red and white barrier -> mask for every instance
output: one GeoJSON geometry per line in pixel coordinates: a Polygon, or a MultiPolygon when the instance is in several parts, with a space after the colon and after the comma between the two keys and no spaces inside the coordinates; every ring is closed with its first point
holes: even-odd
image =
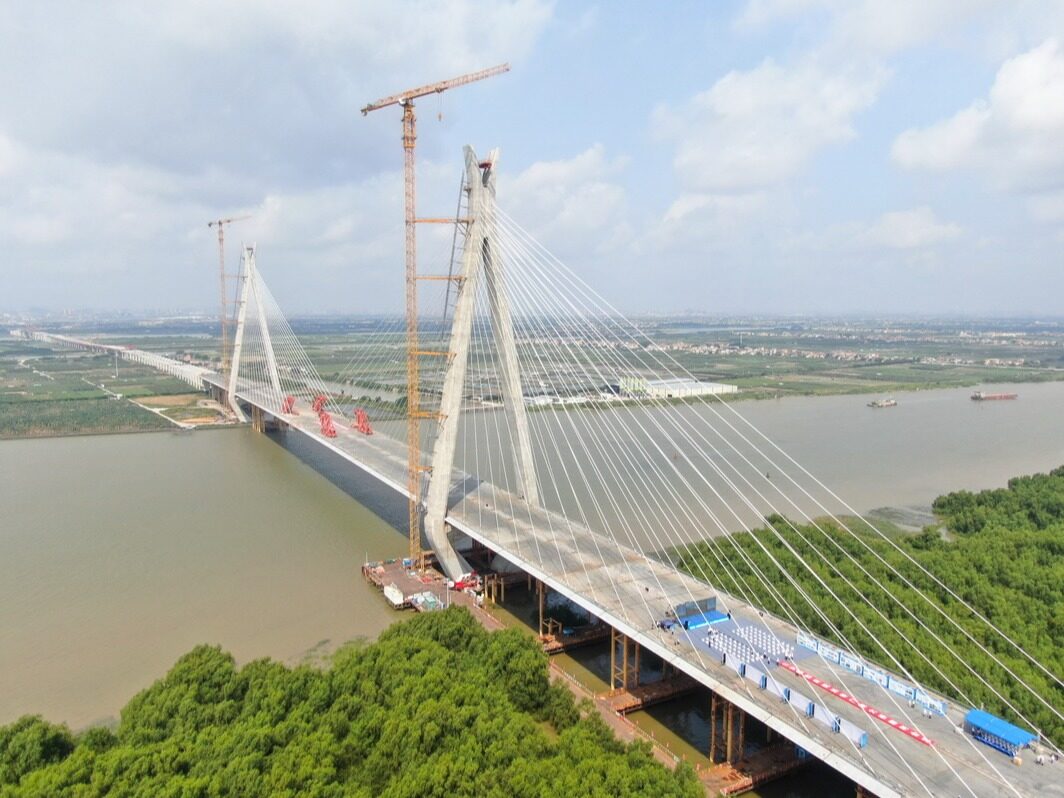
{"type": "Polygon", "coordinates": [[[789,661],[781,660],[778,664],[816,686],[862,710],[867,714],[909,736],[913,739],[928,746],[934,746],[933,741],[921,732],[899,721],[876,708],[862,702],[840,689],[808,672],[803,671],[789,661]]]}

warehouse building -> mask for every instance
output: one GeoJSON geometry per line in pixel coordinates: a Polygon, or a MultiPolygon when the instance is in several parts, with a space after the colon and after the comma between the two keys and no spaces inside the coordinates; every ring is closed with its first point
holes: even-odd
{"type": "Polygon", "coordinates": [[[705,382],[683,377],[664,379],[647,379],[640,377],[625,377],[620,380],[621,393],[628,396],[643,396],[651,398],[684,398],[701,396],[733,394],[738,392],[738,386],[712,382],[705,382]]]}

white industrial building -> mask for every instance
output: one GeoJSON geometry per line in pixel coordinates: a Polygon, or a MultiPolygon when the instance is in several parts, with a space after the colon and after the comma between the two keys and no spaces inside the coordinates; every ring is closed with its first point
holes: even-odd
{"type": "Polygon", "coordinates": [[[621,380],[620,387],[623,394],[629,396],[643,396],[651,398],[684,398],[700,396],[732,394],[738,392],[738,386],[712,382],[704,382],[693,379],[681,377],[664,379],[647,379],[639,377],[626,377],[621,380]]]}

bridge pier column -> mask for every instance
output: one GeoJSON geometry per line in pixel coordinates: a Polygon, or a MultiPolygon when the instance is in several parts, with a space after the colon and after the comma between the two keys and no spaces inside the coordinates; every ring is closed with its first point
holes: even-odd
{"type": "Polygon", "coordinates": [[[725,713],[725,757],[728,764],[734,764],[734,740],[733,736],[734,726],[734,707],[730,702],[726,702],[725,713]]]}
{"type": "Polygon", "coordinates": [[[537,580],[536,585],[538,600],[538,616],[539,622],[538,626],[539,632],[539,636],[543,637],[545,633],[545,620],[544,616],[545,612],[545,600],[546,590],[544,585],[541,581],[537,580]]]}
{"type": "Polygon", "coordinates": [[[493,605],[505,602],[505,582],[496,574],[491,574],[486,579],[484,585],[485,591],[485,598],[490,601],[493,605]]]}
{"type": "Polygon", "coordinates": [[[261,408],[256,405],[252,405],[252,427],[257,432],[264,432],[265,428],[265,415],[261,408]]]}
{"type": "Polygon", "coordinates": [[[735,754],[737,762],[744,758],[745,744],[745,724],[746,712],[741,709],[737,708],[738,720],[738,739],[735,754]]]}
{"type": "Polygon", "coordinates": [[[640,673],[641,669],[640,665],[641,645],[636,641],[634,644],[635,648],[634,679],[634,686],[639,686],[640,680],[640,673]]]}
{"type": "Polygon", "coordinates": [[[710,764],[714,766],[717,762],[718,736],[717,728],[718,710],[718,697],[715,692],[711,692],[710,697],[710,713],[709,728],[710,732],[709,751],[709,756],[710,764]]]}
{"type": "Polygon", "coordinates": [[[617,687],[617,630],[610,626],[610,692],[613,693],[617,687]]]}

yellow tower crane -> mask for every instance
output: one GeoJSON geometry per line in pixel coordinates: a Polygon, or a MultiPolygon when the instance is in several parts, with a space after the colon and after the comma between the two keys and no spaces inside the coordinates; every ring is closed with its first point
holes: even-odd
{"type": "Polygon", "coordinates": [[[221,339],[221,373],[224,375],[228,373],[229,367],[228,321],[227,288],[225,266],[224,235],[224,227],[229,224],[251,218],[250,214],[236,217],[222,218],[208,222],[208,228],[217,227],[217,233],[219,253],[220,299],[221,304],[220,311],[221,339]]]}
{"type": "Polygon", "coordinates": [[[420,419],[432,416],[422,412],[420,407],[418,325],[417,307],[416,226],[418,220],[415,214],[415,162],[416,120],[414,110],[414,100],[424,96],[441,93],[449,89],[475,82],[509,71],[509,64],[502,64],[491,68],[401,92],[368,104],[360,110],[364,116],[373,111],[394,105],[402,106],[402,139],[404,151],[405,219],[405,293],[407,340],[407,432],[408,454],[409,532],[410,557],[420,566],[422,559],[420,523],[420,495],[422,467],[420,453],[420,419]]]}

